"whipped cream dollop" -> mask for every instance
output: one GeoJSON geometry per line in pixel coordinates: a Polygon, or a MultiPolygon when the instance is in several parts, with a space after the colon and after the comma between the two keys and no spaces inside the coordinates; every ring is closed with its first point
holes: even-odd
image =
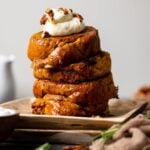
{"type": "Polygon", "coordinates": [[[60,8],[56,9],[47,9],[42,17],[40,22],[43,27],[43,37],[47,35],[48,34],[52,36],[61,36],[70,35],[76,33],[78,33],[84,30],[85,26],[84,21],[83,23],[83,18],[80,14],[74,13],[71,9],[63,8],[60,8]]]}

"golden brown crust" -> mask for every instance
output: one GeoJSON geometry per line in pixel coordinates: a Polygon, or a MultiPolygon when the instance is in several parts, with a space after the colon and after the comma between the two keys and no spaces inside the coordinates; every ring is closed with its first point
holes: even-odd
{"type": "Polygon", "coordinates": [[[38,79],[50,80],[50,81],[62,83],[80,83],[80,82],[93,80],[103,76],[107,74],[111,71],[111,61],[109,53],[105,52],[104,52],[94,57],[89,58],[87,61],[83,61],[78,63],[72,64],[66,67],[61,69],[43,68],[38,68],[38,62],[36,66],[36,64],[34,64],[35,67],[34,72],[34,76],[38,79]]]}
{"type": "Polygon", "coordinates": [[[49,69],[37,69],[35,70],[34,71],[34,76],[38,79],[48,80],[50,81],[62,83],[80,83],[82,81],[88,81],[86,80],[88,79],[83,76],[75,72],[63,71],[52,71],[49,69]]]}
{"type": "Polygon", "coordinates": [[[88,116],[95,115],[99,115],[103,113],[106,109],[107,107],[107,103],[110,98],[117,97],[117,90],[113,82],[112,76],[110,73],[109,75],[103,78],[93,81],[87,82],[83,82],[79,84],[60,84],[48,81],[49,80],[36,80],[33,87],[34,95],[39,98],[43,98],[45,96],[46,99],[53,99],[53,97],[54,97],[54,100],[64,101],[68,101],[72,103],[75,103],[81,106],[88,116]],[[46,94],[50,94],[48,95],[46,97],[46,94]],[[58,96],[56,97],[53,96],[58,96]]]}
{"type": "Polygon", "coordinates": [[[29,42],[28,51],[28,56],[32,61],[38,59],[44,59],[48,58],[48,64],[56,67],[60,67],[68,65],[72,63],[78,62],[92,56],[96,55],[100,50],[100,43],[99,39],[98,32],[95,28],[87,26],[83,32],[76,34],[75,34],[68,36],[54,37],[42,38],[41,36],[42,32],[37,33],[32,36],[31,37],[29,42]]]}
{"type": "Polygon", "coordinates": [[[63,115],[70,116],[68,115],[73,116],[84,116],[86,115],[84,111],[83,111],[79,105],[66,101],[53,100],[37,99],[33,102],[32,107],[32,113],[36,114],[40,114],[55,115],[63,115]]]}
{"type": "Polygon", "coordinates": [[[54,94],[58,95],[69,96],[76,92],[83,93],[88,93],[94,89],[94,90],[96,89],[98,93],[99,88],[98,90],[97,86],[98,87],[102,88],[103,86],[101,85],[108,85],[112,83],[113,83],[112,76],[111,74],[108,75],[102,78],[99,78],[99,79],[87,82],[81,82],[80,84],[76,84],[60,83],[52,82],[48,80],[35,80],[33,87],[33,92],[36,97],[41,98],[47,94],[54,94]]]}

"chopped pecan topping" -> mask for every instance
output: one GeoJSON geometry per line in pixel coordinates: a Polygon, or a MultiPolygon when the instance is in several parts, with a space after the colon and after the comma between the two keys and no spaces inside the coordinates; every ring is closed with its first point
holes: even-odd
{"type": "Polygon", "coordinates": [[[66,16],[69,12],[68,11],[68,9],[64,8],[60,8],[57,10],[63,11],[66,16]]]}
{"type": "Polygon", "coordinates": [[[51,18],[51,20],[55,19],[52,17],[54,17],[54,13],[52,9],[48,9],[44,12],[51,18]]]}
{"type": "Polygon", "coordinates": [[[40,24],[43,25],[46,23],[47,19],[46,15],[43,15],[40,21],[40,24]]]}
{"type": "Polygon", "coordinates": [[[44,31],[43,32],[41,36],[43,38],[50,37],[50,34],[48,32],[44,31]]]}
{"type": "Polygon", "coordinates": [[[44,12],[47,13],[48,13],[52,10],[49,8],[46,8],[48,9],[44,12]]]}
{"type": "Polygon", "coordinates": [[[79,14],[75,13],[74,12],[73,17],[75,17],[79,18],[80,22],[84,21],[83,20],[83,17],[79,14]]]}

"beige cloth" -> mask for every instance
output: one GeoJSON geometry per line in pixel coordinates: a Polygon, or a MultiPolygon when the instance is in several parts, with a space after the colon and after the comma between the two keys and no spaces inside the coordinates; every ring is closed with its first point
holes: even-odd
{"type": "Polygon", "coordinates": [[[105,144],[103,140],[97,140],[94,142],[93,143],[91,147],[90,145],[90,150],[150,150],[150,120],[146,120],[143,115],[139,115],[137,116],[126,123],[115,133],[111,142],[112,143],[106,144],[105,144]]]}

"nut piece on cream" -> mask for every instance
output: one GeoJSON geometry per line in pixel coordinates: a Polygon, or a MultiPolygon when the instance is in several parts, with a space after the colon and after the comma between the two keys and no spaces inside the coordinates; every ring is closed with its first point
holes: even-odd
{"type": "Polygon", "coordinates": [[[84,30],[85,26],[84,22],[83,21],[83,17],[79,14],[74,13],[71,9],[63,8],[60,8],[56,9],[47,9],[44,14],[40,21],[41,24],[43,28],[43,32],[42,37],[46,37],[47,35],[56,36],[62,36],[69,35],[73,34],[78,33],[84,30]]]}

